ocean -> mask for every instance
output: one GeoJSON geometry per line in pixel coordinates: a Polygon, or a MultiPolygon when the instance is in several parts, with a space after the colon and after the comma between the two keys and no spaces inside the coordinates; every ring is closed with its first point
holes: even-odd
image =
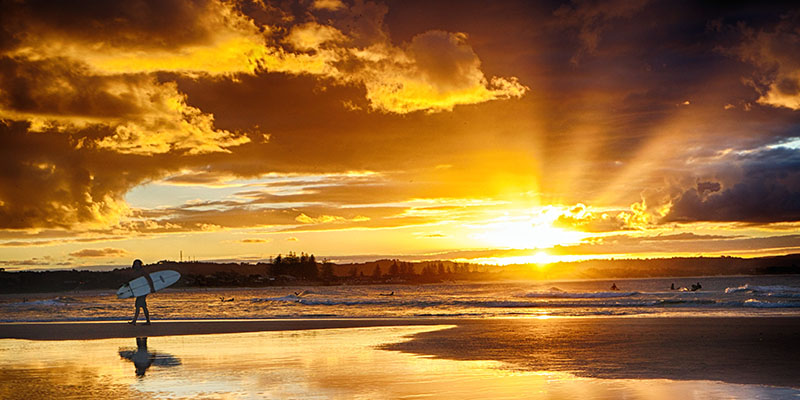
{"type": "MultiPolygon", "coordinates": [[[[715,277],[550,281],[478,282],[455,282],[439,284],[411,285],[330,286],[210,289],[195,288],[165,290],[147,297],[152,319],[161,320],[306,318],[445,317],[483,318],[573,316],[800,316],[800,276],[732,276],[715,277]],[[699,282],[703,287],[693,292],[691,286],[699,282]],[[620,290],[610,290],[613,283],[620,290]]],[[[0,322],[88,321],[127,320],[133,315],[134,299],[117,299],[114,290],[41,294],[0,294],[0,322]]]]}

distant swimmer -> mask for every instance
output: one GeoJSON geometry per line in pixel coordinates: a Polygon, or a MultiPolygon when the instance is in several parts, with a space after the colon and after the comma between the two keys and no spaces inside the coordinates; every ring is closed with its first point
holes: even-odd
{"type": "Polygon", "coordinates": [[[612,283],[612,285],[610,289],[614,291],[616,291],[620,290],[616,285],[615,283],[612,283]]]}
{"type": "Polygon", "coordinates": [[[392,296],[394,295],[394,291],[391,291],[393,292],[387,294],[385,293],[381,293],[378,295],[383,296],[392,296]]]}
{"type": "Polygon", "coordinates": [[[670,291],[671,290],[675,290],[675,286],[673,282],[671,285],[670,291]]]}
{"type": "Polygon", "coordinates": [[[691,287],[691,291],[696,291],[702,288],[702,286],[698,281],[696,284],[692,284],[691,287]]]}
{"type": "Polygon", "coordinates": [[[233,302],[234,300],[234,298],[225,299],[223,296],[220,296],[220,301],[223,302],[233,302]]]}

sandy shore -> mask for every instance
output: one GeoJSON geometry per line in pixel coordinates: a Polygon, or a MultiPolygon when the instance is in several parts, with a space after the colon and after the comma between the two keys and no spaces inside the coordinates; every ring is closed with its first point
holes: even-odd
{"type": "Polygon", "coordinates": [[[503,362],[510,368],[528,371],[562,371],[585,377],[613,379],[656,379],[721,381],[731,383],[800,387],[800,317],[765,317],[743,318],[738,317],[650,318],[589,317],[585,318],[517,319],[296,319],[201,321],[157,321],[149,326],[131,326],[124,322],[16,323],[0,323],[0,338],[43,340],[77,340],[238,333],[247,332],[402,326],[427,326],[442,325],[442,329],[416,334],[409,340],[387,345],[383,349],[453,360],[491,360],[503,362]]]}
{"type": "Polygon", "coordinates": [[[347,328],[424,325],[448,325],[465,322],[464,320],[442,319],[406,319],[383,318],[379,319],[283,319],[269,320],[177,321],[154,321],[150,326],[139,324],[134,326],[122,321],[104,322],[57,322],[35,323],[0,323],[0,339],[61,340],[78,340],[143,337],[237,333],[252,332],[347,328]]]}
{"type": "Polygon", "coordinates": [[[614,379],[646,379],[709,380],[734,383],[800,387],[800,317],[752,317],[624,318],[603,317],[599,318],[579,318],[483,320],[478,323],[461,324],[453,328],[427,332],[415,335],[412,340],[386,345],[385,349],[455,360],[494,360],[507,363],[511,368],[527,371],[563,371],[586,377],[614,379]]]}

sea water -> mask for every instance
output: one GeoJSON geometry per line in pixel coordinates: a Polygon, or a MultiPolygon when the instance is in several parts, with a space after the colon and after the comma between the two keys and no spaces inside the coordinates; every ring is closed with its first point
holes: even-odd
{"type": "MultiPolygon", "coordinates": [[[[147,300],[152,319],[221,319],[395,317],[474,317],[483,318],[506,317],[579,316],[800,316],[800,276],[782,276],[747,276],[598,280],[488,282],[456,282],[444,284],[288,287],[219,289],[190,288],[186,289],[170,289],[148,296],[147,300]],[[699,283],[703,287],[692,292],[691,287],[699,283]],[[611,291],[612,284],[619,289],[611,291]]],[[[133,299],[117,299],[113,291],[65,292],[49,294],[0,294],[0,322],[41,321],[92,321],[129,319],[133,311],[133,299]]]]}

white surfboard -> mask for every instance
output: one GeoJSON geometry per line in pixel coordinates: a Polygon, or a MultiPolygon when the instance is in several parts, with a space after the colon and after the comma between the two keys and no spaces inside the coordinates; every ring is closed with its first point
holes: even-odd
{"type": "MultiPolygon", "coordinates": [[[[121,287],[117,292],[117,297],[121,299],[141,296],[152,293],[146,278],[142,276],[132,280],[121,287]]],[[[177,282],[181,274],[173,270],[163,270],[149,274],[156,292],[157,291],[161,290],[177,282]]]]}

